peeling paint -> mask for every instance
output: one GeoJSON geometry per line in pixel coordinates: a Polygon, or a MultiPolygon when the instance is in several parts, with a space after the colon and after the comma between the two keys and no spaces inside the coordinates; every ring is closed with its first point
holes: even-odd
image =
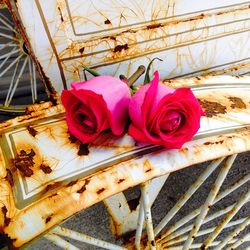
{"type": "Polygon", "coordinates": [[[204,100],[198,99],[198,100],[204,111],[206,116],[208,117],[212,117],[221,114],[225,114],[227,109],[226,107],[221,104],[217,102],[215,102],[204,100]]]}
{"type": "MultiPolygon", "coordinates": [[[[3,175],[0,184],[1,192],[6,192],[8,200],[0,194],[0,204],[4,204],[0,212],[0,224],[3,218],[4,224],[0,229],[2,235],[6,235],[13,246],[17,247],[21,246],[70,216],[108,197],[153,178],[197,163],[231,154],[250,150],[249,107],[250,99],[248,94],[249,88],[249,77],[203,76],[193,78],[163,81],[165,85],[180,87],[192,86],[204,109],[207,116],[202,118],[200,134],[179,150],[153,149],[138,156],[136,150],[141,146],[126,135],[121,138],[103,135],[96,141],[88,145],[81,144],[78,140],[68,133],[64,116],[64,110],[56,93],[52,91],[52,101],[41,104],[36,104],[28,107],[25,115],[0,124],[0,133],[6,141],[0,141],[1,149],[14,152],[17,147],[16,157],[12,163],[22,175],[27,184],[36,185],[43,190],[43,194],[34,198],[35,202],[19,209],[14,205],[15,190],[9,187],[17,185],[16,180],[11,175],[16,173],[10,171],[3,175]],[[74,180],[55,181],[52,176],[58,171],[66,171],[68,162],[62,160],[64,156],[71,161],[73,166],[89,166],[93,163],[86,160],[101,157],[102,153],[106,156],[96,160],[97,167],[95,171],[84,175],[76,175],[74,180]],[[116,161],[100,167],[108,153],[110,158],[117,157],[116,161]],[[220,130],[218,135],[209,132],[216,129],[220,130]],[[231,89],[224,88],[230,81],[231,89]],[[58,152],[48,152],[59,148],[58,152]],[[28,228],[34,228],[31,233],[28,228]],[[22,232],[28,232],[24,237],[22,232]],[[34,152],[37,153],[34,161],[34,152]],[[38,151],[32,149],[37,147],[38,151]],[[15,138],[10,142],[11,137],[15,138]],[[127,153],[131,154],[126,158],[127,153]]],[[[128,60],[121,68],[124,74],[130,72],[135,58],[137,63],[141,62],[140,58],[144,55],[143,63],[150,61],[152,55],[144,53],[160,53],[162,49],[175,52],[164,52],[167,59],[161,69],[162,73],[167,72],[164,76],[174,77],[192,73],[191,69],[196,71],[214,67],[217,61],[215,59],[217,43],[224,36],[228,36],[230,41],[235,32],[245,32],[250,26],[248,21],[240,20],[249,17],[249,10],[246,6],[206,13],[198,13],[187,17],[173,18],[166,21],[149,22],[142,25],[124,28],[95,35],[91,38],[71,36],[72,29],[65,30],[70,24],[69,19],[65,13],[66,9],[61,7],[65,1],[58,1],[55,8],[50,10],[58,15],[52,16],[52,20],[47,20],[47,14],[43,13],[51,31],[52,27],[59,27],[52,34],[52,41],[58,51],[59,60],[64,60],[63,65],[67,80],[70,81],[81,78],[77,71],[84,65],[88,65],[98,67],[102,64],[114,64],[112,71],[119,71],[120,64],[114,65],[122,60],[128,60]],[[195,57],[188,49],[199,42],[204,45],[199,46],[200,51],[195,57]],[[177,65],[168,65],[170,57],[177,65]]],[[[52,77],[50,69],[57,65],[54,60],[55,56],[49,46],[48,54],[51,59],[51,64],[41,68],[39,62],[40,71],[47,69],[42,76],[48,75],[46,82],[52,81],[57,89],[61,91],[61,82],[52,77]]],[[[246,34],[241,36],[242,41],[237,43],[242,49],[235,49],[234,58],[243,58],[248,42],[246,34]]],[[[243,63],[238,66],[230,66],[230,72],[249,71],[249,63],[243,63]]],[[[110,18],[102,17],[102,26],[113,26],[115,21],[110,18]]],[[[139,198],[128,202],[131,211],[137,208],[139,198]]],[[[25,24],[25,14],[28,10],[22,9],[22,1],[18,1],[20,13],[25,24]]],[[[33,31],[32,20],[25,27],[27,32],[33,31]]],[[[45,56],[44,50],[36,55],[38,59],[45,56]]],[[[0,159],[0,167],[5,169],[9,162],[2,164],[0,159]]],[[[126,19],[125,15],[120,17],[122,23],[126,19]]],[[[224,65],[220,70],[222,74],[226,70],[224,65]]],[[[79,20],[73,19],[74,23],[79,24],[79,20]]],[[[174,15],[176,10],[172,8],[171,11],[174,15]]],[[[54,89],[49,83],[48,88],[54,89]]],[[[34,21],[39,22],[40,17],[34,21]]],[[[0,173],[5,172],[0,168],[0,173]]]]}
{"type": "Polygon", "coordinates": [[[246,105],[242,99],[238,97],[229,97],[229,100],[232,102],[231,107],[231,108],[235,109],[234,108],[242,109],[246,109],[246,105]]]}
{"type": "Polygon", "coordinates": [[[31,177],[33,174],[34,173],[32,169],[31,169],[34,165],[34,159],[35,153],[33,149],[30,149],[30,151],[28,154],[25,150],[21,150],[19,154],[17,154],[17,157],[13,160],[14,164],[15,167],[26,177],[31,177]]]}

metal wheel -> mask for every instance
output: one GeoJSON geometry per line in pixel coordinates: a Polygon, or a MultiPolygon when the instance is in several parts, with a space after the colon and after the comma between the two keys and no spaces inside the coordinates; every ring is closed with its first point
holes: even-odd
{"type": "Polygon", "coordinates": [[[39,79],[34,65],[29,55],[28,51],[22,38],[13,24],[10,14],[7,9],[0,9],[0,90],[0,112],[7,114],[13,113],[16,114],[20,114],[24,112],[27,105],[36,102],[41,99],[44,99],[44,89],[39,79]]]}
{"type": "MultiPolygon", "coordinates": [[[[63,249],[189,249],[250,249],[250,212],[249,208],[250,192],[250,176],[249,167],[250,161],[249,154],[246,153],[237,157],[240,157],[233,167],[237,155],[233,155],[215,160],[208,164],[203,164],[178,171],[167,176],[163,176],[142,184],[133,191],[118,194],[105,200],[104,202],[110,215],[111,226],[113,234],[117,237],[131,233],[135,236],[121,237],[124,241],[119,244],[114,240],[110,243],[96,238],[106,238],[97,233],[92,233],[85,229],[86,234],[80,233],[68,228],[72,228],[72,223],[66,221],[65,225],[56,227],[45,236],[46,239],[63,249]],[[246,164],[239,169],[237,165],[241,165],[246,164]]],[[[76,221],[84,224],[84,219],[78,215],[76,221]]],[[[95,219],[90,219],[89,228],[93,227],[95,219]]],[[[103,216],[101,207],[96,209],[103,216]]],[[[105,224],[105,218],[100,222],[105,224]]],[[[35,245],[35,250],[40,245],[35,245]]],[[[102,230],[99,224],[98,230],[102,230]]],[[[49,249],[55,249],[51,245],[49,249]]]]}

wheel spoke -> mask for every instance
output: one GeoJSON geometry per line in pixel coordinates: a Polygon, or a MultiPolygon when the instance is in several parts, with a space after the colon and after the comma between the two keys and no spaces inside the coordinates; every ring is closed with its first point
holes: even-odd
{"type": "MultiPolygon", "coordinates": [[[[170,241],[165,243],[167,243],[167,246],[169,246],[185,241],[188,237],[188,235],[184,235],[180,237],[178,235],[178,238],[170,241]]],[[[238,225],[242,223],[246,220],[249,219],[248,217],[246,218],[244,218],[233,221],[227,224],[223,229],[224,229],[238,225]]],[[[202,236],[210,233],[214,231],[216,227],[211,227],[213,228],[209,228],[199,231],[196,236],[197,237],[202,236]]],[[[226,242],[227,244],[232,238],[226,242]]]]}
{"type": "Polygon", "coordinates": [[[5,20],[5,22],[9,24],[9,25],[13,25],[13,23],[5,16],[1,13],[0,14],[1,18],[5,20]]]}
{"type": "Polygon", "coordinates": [[[34,63],[32,63],[33,76],[33,80],[34,92],[34,99],[36,102],[37,98],[37,85],[36,76],[36,72],[34,63]]]}
{"type": "Polygon", "coordinates": [[[51,232],[55,234],[67,237],[78,241],[83,242],[100,247],[111,250],[126,250],[126,248],[100,240],[81,233],[76,232],[66,228],[58,226],[59,227],[54,228],[51,232]]]}
{"type": "MultiPolygon", "coordinates": [[[[0,74],[0,78],[13,66],[17,63],[16,62],[24,55],[20,54],[22,55],[19,55],[16,59],[12,61],[13,62],[9,64],[0,74]]],[[[1,69],[1,64],[0,67],[1,69]]]]}
{"type": "Polygon", "coordinates": [[[0,33],[0,37],[3,37],[11,40],[16,41],[18,42],[18,38],[16,38],[10,35],[5,34],[1,32],[0,33]]]}
{"type": "MultiPolygon", "coordinates": [[[[201,209],[201,207],[200,207],[178,221],[171,226],[164,232],[164,236],[162,236],[162,239],[166,239],[166,242],[177,237],[177,236],[181,235],[190,230],[191,230],[192,225],[190,225],[178,231],[175,231],[179,228],[190,221],[194,218],[200,213],[201,209]]],[[[224,190],[219,194],[217,196],[215,199],[213,204],[217,203],[219,201],[224,198],[232,192],[234,191],[246,183],[250,180],[250,174],[246,174],[242,179],[236,181],[232,184],[226,189],[224,190]]],[[[206,223],[225,214],[230,211],[233,207],[233,205],[230,206],[219,211],[207,217],[204,221],[204,223],[206,223]]]]}
{"type": "Polygon", "coordinates": [[[238,239],[237,240],[234,244],[227,248],[226,250],[231,250],[235,249],[241,245],[245,242],[250,241],[250,233],[249,233],[244,236],[238,239]]]}
{"type": "Polygon", "coordinates": [[[208,212],[210,207],[213,203],[216,196],[221,186],[237,155],[233,155],[228,157],[217,178],[203,206],[202,207],[201,211],[197,218],[189,235],[187,240],[185,242],[183,248],[183,250],[188,250],[191,245],[205,218],[208,212]]]}
{"type": "Polygon", "coordinates": [[[19,63],[21,59],[21,57],[17,62],[14,70],[10,84],[7,95],[5,101],[4,106],[8,106],[8,103],[12,102],[11,101],[10,99],[9,101],[9,96],[10,98],[11,91],[13,88],[14,81],[16,77],[17,70],[19,65],[19,63]]]}
{"type": "Polygon", "coordinates": [[[5,44],[0,44],[0,50],[1,50],[8,47],[17,47],[17,44],[13,43],[14,42],[10,42],[5,44]]]}
{"type": "Polygon", "coordinates": [[[144,224],[144,209],[142,203],[142,197],[140,200],[140,205],[138,218],[137,225],[135,240],[135,246],[136,250],[140,250],[140,244],[142,232],[144,224]]]}
{"type": "Polygon", "coordinates": [[[11,104],[10,103],[13,97],[19,82],[22,76],[28,60],[28,57],[26,57],[19,73],[16,79],[16,81],[14,85],[10,95],[9,98],[8,103],[7,101],[7,106],[11,104]]]}
{"type": "MultiPolygon", "coordinates": [[[[191,224],[173,233],[162,238],[164,242],[168,242],[192,230],[193,225],[191,224]]],[[[204,219],[203,225],[227,213],[233,208],[233,205],[232,205],[220,210],[204,219]]],[[[200,212],[200,210],[198,210],[196,215],[195,218],[200,212]]]]}
{"type": "MultiPolygon", "coordinates": [[[[6,56],[5,59],[1,62],[0,66],[0,70],[1,69],[9,58],[10,58],[11,54],[8,54],[7,58],[6,56]]],[[[15,49],[14,47],[11,51],[11,52],[15,51],[15,49]]]]}
{"type": "Polygon", "coordinates": [[[15,49],[7,53],[0,56],[0,60],[4,58],[8,57],[20,51],[20,50],[15,48],[15,49]]]}
{"type": "MultiPolygon", "coordinates": [[[[214,249],[216,250],[220,250],[230,242],[235,236],[239,235],[239,233],[245,229],[249,224],[250,226],[250,216],[249,216],[232,232],[221,242],[221,244],[214,249]]],[[[228,224],[230,224],[229,222],[228,224]]]]}
{"type": "MultiPolygon", "coordinates": [[[[150,205],[151,207],[157,197],[158,194],[162,188],[162,187],[166,181],[169,176],[169,174],[162,176],[149,181],[149,191],[150,201],[150,205]]],[[[135,241],[135,246],[137,250],[140,249],[140,244],[142,233],[142,232],[144,225],[144,220],[145,218],[144,213],[144,209],[142,203],[142,198],[141,196],[140,203],[139,213],[138,215],[136,232],[135,241]]]]}
{"type": "Polygon", "coordinates": [[[62,238],[57,235],[50,233],[49,233],[43,237],[45,237],[45,238],[63,249],[77,250],[81,250],[80,249],[71,244],[62,238]]]}
{"type": "Polygon", "coordinates": [[[33,76],[32,63],[32,62],[30,58],[29,57],[28,64],[29,69],[30,81],[31,91],[32,97],[32,101],[34,104],[35,100],[34,91],[33,76]]]}
{"type": "Polygon", "coordinates": [[[148,182],[141,184],[142,203],[143,209],[144,207],[144,212],[146,219],[146,225],[148,240],[150,248],[150,250],[154,250],[156,249],[155,244],[155,239],[154,235],[152,218],[151,211],[151,206],[148,194],[148,182]]]}
{"type": "Polygon", "coordinates": [[[15,33],[16,33],[16,31],[13,27],[13,25],[7,22],[5,18],[4,19],[2,14],[0,14],[0,22],[2,22],[7,28],[15,33]]]}
{"type": "Polygon", "coordinates": [[[223,160],[225,158],[221,158],[212,162],[201,175],[190,187],[187,192],[183,195],[175,205],[168,213],[158,225],[155,229],[156,236],[175,215],[179,210],[189,199],[202,184],[211,174],[223,160]]]}
{"type": "Polygon", "coordinates": [[[249,200],[250,196],[250,190],[245,194],[244,194],[234,206],[231,210],[218,224],[218,225],[212,233],[203,244],[205,250],[206,249],[207,249],[213,241],[220,233],[227,224],[237,213],[245,203],[249,200]]]}

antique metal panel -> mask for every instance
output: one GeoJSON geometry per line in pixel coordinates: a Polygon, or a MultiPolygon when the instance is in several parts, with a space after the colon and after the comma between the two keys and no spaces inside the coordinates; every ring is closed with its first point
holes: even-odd
{"type": "Polygon", "coordinates": [[[138,0],[126,2],[121,1],[69,0],[38,0],[32,1],[20,0],[16,3],[18,13],[26,30],[30,43],[37,58],[47,76],[59,92],[73,81],[83,80],[82,66],[97,68],[102,74],[111,74],[117,76],[121,73],[129,75],[141,64],[145,65],[153,58],[157,56],[163,59],[162,63],[156,62],[155,68],[159,69],[162,78],[171,78],[192,73],[206,69],[225,66],[249,59],[250,55],[249,40],[250,35],[249,1],[221,1],[217,2],[192,0],[187,5],[185,1],[170,0],[166,1],[144,1],[138,0]]]}
{"type": "MultiPolygon", "coordinates": [[[[51,189],[59,188],[62,185],[96,172],[96,171],[145,153],[156,150],[159,147],[148,145],[141,145],[135,146],[134,140],[127,135],[120,137],[111,136],[110,133],[105,134],[89,145],[83,145],[68,133],[68,129],[63,114],[43,120],[39,120],[33,124],[27,123],[15,128],[14,130],[7,131],[2,135],[1,144],[5,151],[5,161],[11,163],[10,168],[14,176],[15,184],[14,186],[15,198],[17,206],[22,208],[42,196],[50,194],[51,189]]],[[[201,127],[196,137],[202,137],[225,132],[226,131],[242,127],[250,123],[249,109],[250,103],[250,88],[249,83],[243,83],[249,81],[249,77],[241,78],[241,83],[221,84],[207,84],[193,87],[194,92],[198,98],[207,116],[202,118],[201,123],[201,127]]],[[[224,77],[232,82],[234,78],[230,77],[224,77]]],[[[220,77],[215,77],[215,80],[220,77]]]]}
{"type": "MultiPolygon", "coordinates": [[[[2,207],[0,214],[1,229],[8,238],[12,239],[12,244],[17,247],[29,241],[36,236],[80,210],[130,187],[158,176],[169,173],[193,164],[235,153],[246,151],[250,149],[250,132],[249,128],[250,120],[249,112],[250,96],[249,77],[210,76],[187,79],[183,82],[189,82],[208,116],[202,118],[201,128],[193,140],[187,143],[179,150],[167,150],[160,147],[135,143],[129,136],[125,135],[121,138],[116,138],[105,135],[87,146],[82,145],[74,138],[69,135],[65,121],[63,108],[59,105],[55,106],[48,103],[29,107],[29,114],[8,121],[0,125],[1,133],[0,144],[2,152],[0,165],[1,181],[0,203],[2,207]]],[[[179,80],[173,80],[165,83],[178,86],[179,80]]]]}
{"type": "MultiPolygon", "coordinates": [[[[163,83],[174,87],[191,86],[206,113],[201,122],[201,128],[193,140],[187,143],[179,150],[167,150],[160,147],[135,143],[127,134],[120,138],[103,135],[96,141],[88,145],[83,145],[68,133],[63,107],[54,101],[28,107],[27,114],[0,124],[0,230],[8,241],[16,247],[21,246],[80,210],[119,192],[153,178],[197,163],[231,154],[250,150],[250,94],[249,77],[208,76],[176,80],[167,80],[163,83]]],[[[219,74],[226,72],[225,67],[229,67],[229,72],[249,74],[250,34],[249,1],[206,1],[192,0],[187,4],[185,0],[153,1],[145,0],[124,1],[66,0],[8,0],[8,6],[16,6],[12,10],[27,36],[24,40],[29,42],[37,60],[37,65],[59,93],[73,81],[83,80],[82,65],[97,69],[103,74],[119,75],[121,73],[130,75],[139,64],[147,64],[153,58],[157,56],[164,59],[163,63],[157,63],[153,66],[159,70],[162,78],[174,78],[191,74],[198,74],[220,69],[219,74]]]]}

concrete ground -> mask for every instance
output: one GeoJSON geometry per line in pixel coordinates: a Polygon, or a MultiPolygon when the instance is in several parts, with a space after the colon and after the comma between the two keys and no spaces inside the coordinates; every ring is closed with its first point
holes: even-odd
{"type": "MultiPolygon", "coordinates": [[[[152,208],[153,219],[154,225],[157,225],[164,216],[174,205],[180,196],[186,191],[189,186],[199,175],[208,163],[204,163],[181,170],[170,175],[155,202],[152,208]]],[[[103,203],[99,203],[79,213],[66,221],[62,225],[70,229],[88,234],[88,235],[111,242],[116,242],[110,231],[109,226],[109,216],[103,203]]],[[[219,171],[215,171],[215,173],[208,179],[194,196],[178,213],[170,223],[171,224],[177,221],[184,216],[201,205],[206,198],[210,189],[219,171]]],[[[244,175],[250,173],[250,153],[248,152],[238,156],[234,165],[230,171],[221,189],[222,190],[229,185],[244,175]]],[[[227,206],[231,204],[250,188],[250,183],[247,183],[238,190],[234,191],[229,197],[225,198],[215,206],[214,211],[227,206]]],[[[59,248],[43,238],[42,238],[33,242],[34,244],[28,249],[33,250],[47,250],[55,250],[59,248]]],[[[26,103],[30,94],[28,89],[27,93],[23,93],[19,95],[15,96],[15,104],[21,104],[26,103]]],[[[248,202],[233,219],[245,217],[250,215],[250,207],[248,202]]],[[[5,78],[0,80],[0,104],[1,102],[1,93],[7,88],[11,73],[10,71],[5,78]]],[[[138,187],[125,192],[128,199],[132,199],[138,197],[139,193],[138,187]]],[[[101,249],[82,243],[72,242],[81,249],[101,249]]],[[[12,118],[8,115],[4,114],[0,114],[0,122],[7,119],[12,118]]],[[[41,86],[39,98],[44,99],[45,95],[41,86]]],[[[237,249],[246,249],[250,247],[250,243],[249,243],[237,249]]],[[[219,238],[223,238],[229,230],[226,230],[219,238]]],[[[26,86],[26,81],[24,78],[20,84],[26,86]]],[[[249,226],[243,233],[250,232],[249,226]]],[[[213,223],[207,223],[209,227],[213,226],[213,223]]],[[[122,239],[118,241],[122,243],[122,239]]]]}

